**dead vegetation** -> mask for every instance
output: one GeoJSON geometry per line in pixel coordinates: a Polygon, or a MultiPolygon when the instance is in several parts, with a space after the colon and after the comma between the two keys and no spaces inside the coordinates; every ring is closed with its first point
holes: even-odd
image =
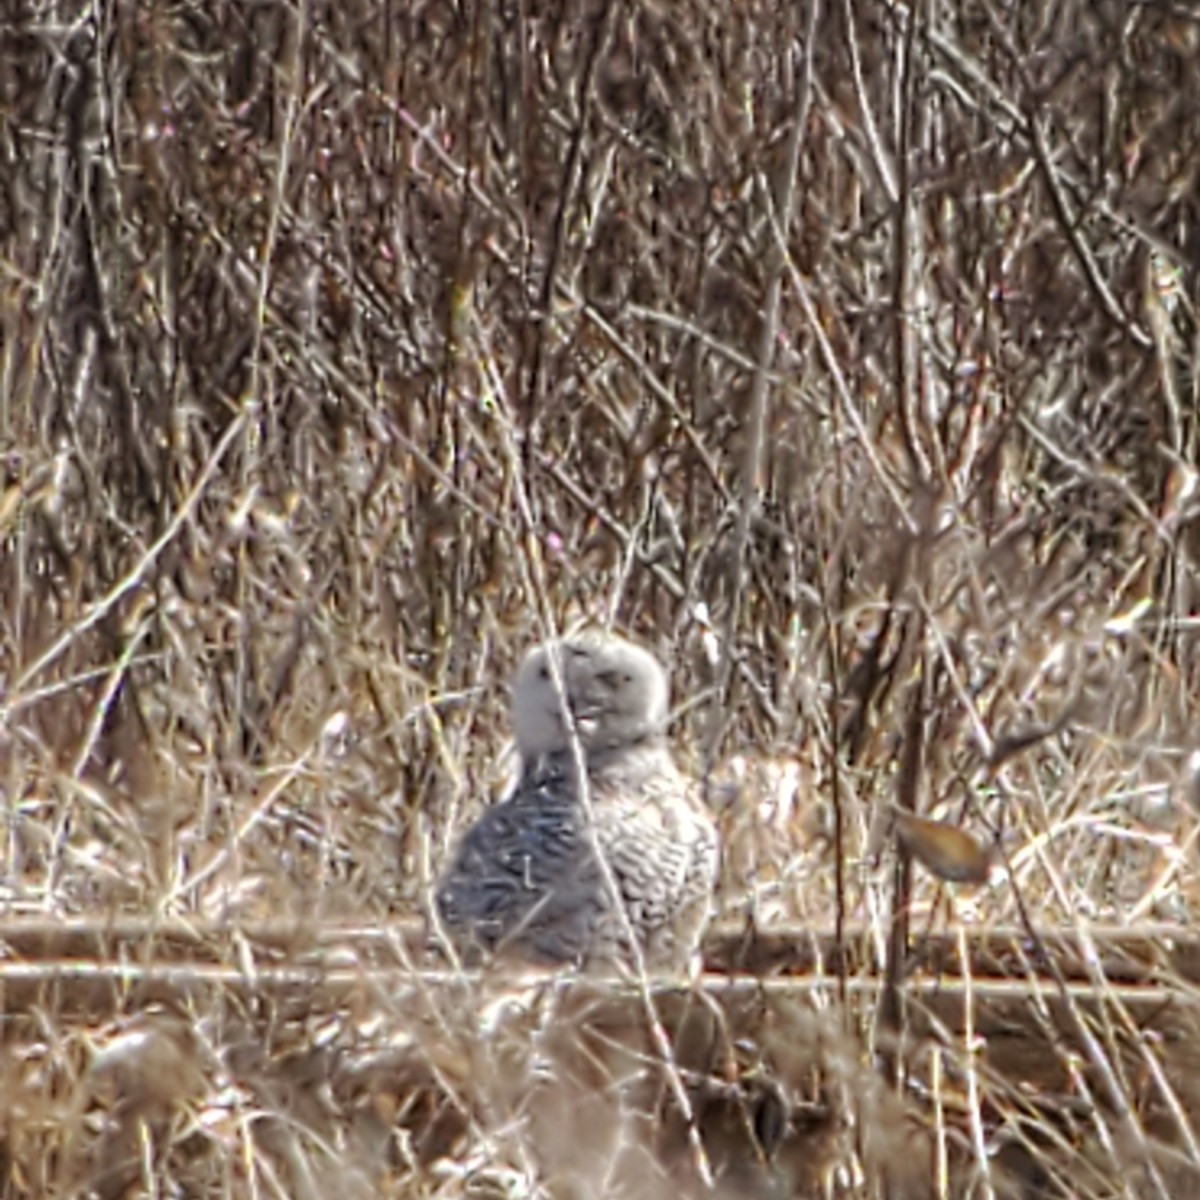
{"type": "MultiPolygon", "coordinates": [[[[107,4],[6,0],[0,7],[0,782],[5,803],[0,881],[0,1196],[591,1197],[739,1196],[1168,1198],[1197,1189],[1195,872],[1200,234],[1200,19],[1179,3],[697,3],[107,4]],[[654,649],[673,672],[678,754],[702,777],[726,832],[721,921],[698,985],[475,977],[442,958],[423,928],[431,879],[463,821],[505,785],[505,680],[530,642],[580,620],[613,622],[654,649]],[[996,869],[976,893],[952,893],[894,852],[895,805],[962,825],[996,869]]],[[[944,877],[982,878],[961,841],[926,847],[905,843],[944,877]]]]}

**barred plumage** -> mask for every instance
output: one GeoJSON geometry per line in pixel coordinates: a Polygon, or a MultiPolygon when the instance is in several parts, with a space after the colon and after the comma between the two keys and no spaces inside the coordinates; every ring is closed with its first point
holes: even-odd
{"type": "Polygon", "coordinates": [[[510,797],[486,811],[464,836],[438,888],[437,905],[444,924],[459,943],[550,964],[629,959],[629,947],[594,849],[607,861],[631,927],[650,969],[683,968],[696,948],[711,905],[718,855],[716,830],[691,783],[675,767],[664,737],[669,688],[661,667],[650,653],[620,638],[585,633],[533,649],[521,665],[513,687],[513,722],[522,769],[510,797]],[[594,826],[589,827],[563,707],[549,661],[557,653],[565,697],[578,733],[594,826]]]}

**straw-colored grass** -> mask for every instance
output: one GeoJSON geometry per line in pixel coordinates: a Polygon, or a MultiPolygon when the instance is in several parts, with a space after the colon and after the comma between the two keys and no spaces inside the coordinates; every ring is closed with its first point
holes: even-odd
{"type": "Polygon", "coordinates": [[[35,0],[0,15],[0,1189],[0,1197],[446,1197],[1181,1197],[1199,1190],[1196,866],[1198,208],[1200,21],[1187,3],[654,3],[88,4],[35,0]],[[529,644],[583,621],[615,626],[658,653],[674,679],[673,744],[723,825],[720,909],[695,981],[463,971],[427,925],[431,884],[459,832],[511,777],[505,685],[529,644]],[[959,825],[994,866],[987,885],[957,890],[897,851],[896,806],[959,825]]]}

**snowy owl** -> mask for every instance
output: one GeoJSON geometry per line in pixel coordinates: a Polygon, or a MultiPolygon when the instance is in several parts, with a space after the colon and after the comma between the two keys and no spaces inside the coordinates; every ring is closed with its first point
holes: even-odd
{"type": "Polygon", "coordinates": [[[458,944],[548,964],[631,961],[628,940],[597,854],[607,863],[630,926],[650,970],[676,970],[687,966],[709,916],[718,860],[718,835],[693,783],[677,770],[665,739],[669,687],[662,667],[651,653],[617,636],[586,632],[534,647],[522,662],[513,685],[512,719],[520,764],[519,780],[508,798],[486,810],[464,835],[438,887],[436,901],[442,922],[458,944]],[[572,746],[571,723],[579,744],[572,746]]]}

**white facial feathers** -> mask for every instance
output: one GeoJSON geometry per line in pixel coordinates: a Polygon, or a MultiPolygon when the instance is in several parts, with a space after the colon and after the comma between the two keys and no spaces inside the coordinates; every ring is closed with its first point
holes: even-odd
{"type": "Polygon", "coordinates": [[[641,647],[615,637],[584,633],[535,647],[526,657],[518,670],[513,689],[513,722],[518,751],[523,759],[568,751],[571,743],[564,713],[564,699],[572,714],[583,750],[588,754],[630,748],[661,737],[665,728],[669,699],[667,677],[655,657],[641,647]],[[562,692],[556,682],[552,659],[556,661],[562,692]]]}

